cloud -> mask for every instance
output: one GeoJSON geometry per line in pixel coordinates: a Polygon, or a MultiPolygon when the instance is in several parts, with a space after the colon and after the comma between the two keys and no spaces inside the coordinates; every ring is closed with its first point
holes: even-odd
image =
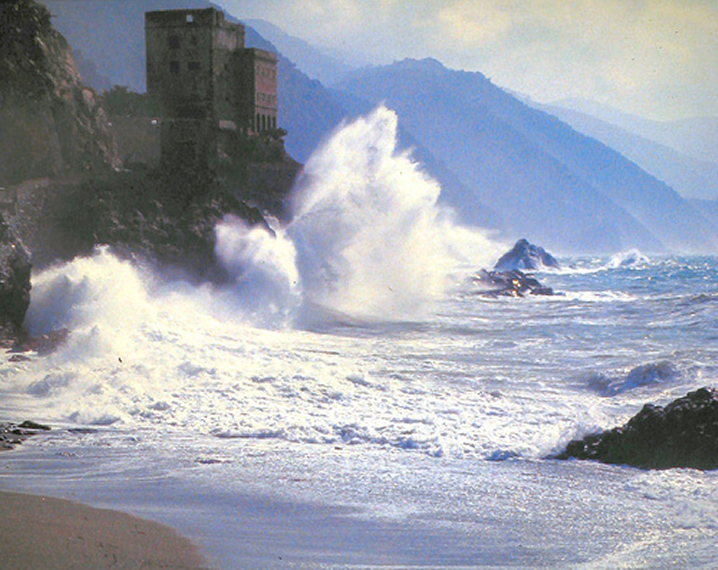
{"type": "Polygon", "coordinates": [[[485,1],[466,1],[456,2],[440,7],[436,15],[439,35],[438,40],[455,40],[467,47],[476,47],[500,40],[512,26],[513,20],[512,14],[507,11],[494,7],[494,3],[485,1]]]}

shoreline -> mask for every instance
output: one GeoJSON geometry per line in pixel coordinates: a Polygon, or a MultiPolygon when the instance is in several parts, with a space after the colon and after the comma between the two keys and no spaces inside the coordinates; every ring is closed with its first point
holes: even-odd
{"type": "Polygon", "coordinates": [[[51,568],[59,570],[74,568],[164,568],[193,569],[208,568],[207,561],[200,553],[198,546],[171,527],[119,511],[92,507],[69,500],[0,490],[0,558],[4,569],[10,570],[51,568]]]}

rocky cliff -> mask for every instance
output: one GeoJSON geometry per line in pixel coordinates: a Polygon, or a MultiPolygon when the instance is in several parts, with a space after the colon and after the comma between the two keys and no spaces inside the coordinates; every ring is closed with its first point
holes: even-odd
{"type": "Polygon", "coordinates": [[[30,275],[31,267],[29,254],[17,235],[0,214],[0,343],[7,340],[16,338],[22,325],[24,317],[30,301],[30,275]]]}
{"type": "Polygon", "coordinates": [[[0,118],[0,187],[29,179],[119,169],[120,163],[114,142],[107,129],[107,118],[93,90],[83,86],[70,48],[62,36],[52,28],[49,10],[31,0],[0,3],[0,118]]]}

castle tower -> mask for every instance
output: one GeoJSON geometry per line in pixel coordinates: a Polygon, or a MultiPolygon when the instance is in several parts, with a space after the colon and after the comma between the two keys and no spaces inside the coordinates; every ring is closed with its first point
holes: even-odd
{"type": "Polygon", "coordinates": [[[225,151],[225,142],[232,133],[255,134],[277,127],[277,55],[261,50],[244,48],[245,26],[226,21],[223,12],[210,8],[197,10],[171,10],[145,13],[148,93],[159,102],[162,114],[161,141],[163,163],[202,167],[213,164],[225,151]]]}

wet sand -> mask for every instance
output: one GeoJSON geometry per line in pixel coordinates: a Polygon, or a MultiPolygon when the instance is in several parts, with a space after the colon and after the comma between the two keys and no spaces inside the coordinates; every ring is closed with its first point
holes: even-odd
{"type": "Polygon", "coordinates": [[[0,492],[0,566],[6,570],[21,570],[104,568],[149,569],[158,568],[188,569],[207,568],[206,563],[194,544],[169,527],[116,511],[94,508],[66,500],[23,494],[0,492]]]}

